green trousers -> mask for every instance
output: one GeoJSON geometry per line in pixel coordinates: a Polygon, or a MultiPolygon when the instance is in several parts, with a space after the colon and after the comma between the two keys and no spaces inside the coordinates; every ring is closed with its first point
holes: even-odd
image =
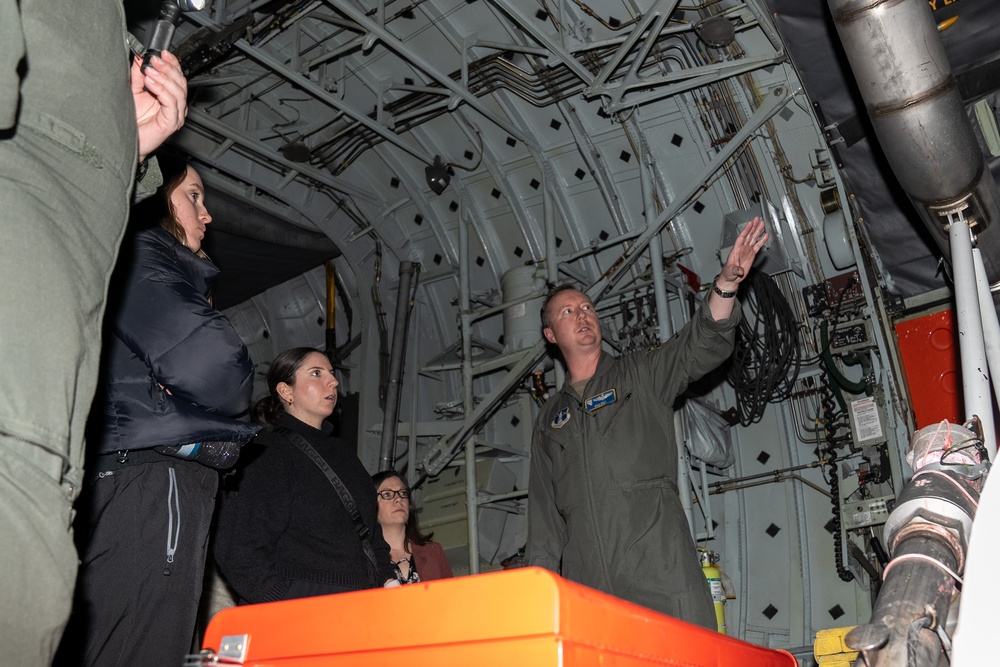
{"type": "Polygon", "coordinates": [[[124,13],[120,0],[0,0],[0,201],[0,526],[0,665],[49,665],[70,611],[77,560],[71,537],[72,504],[82,480],[84,429],[97,381],[103,312],[109,281],[125,226],[136,159],[135,111],[131,96],[124,13]]]}

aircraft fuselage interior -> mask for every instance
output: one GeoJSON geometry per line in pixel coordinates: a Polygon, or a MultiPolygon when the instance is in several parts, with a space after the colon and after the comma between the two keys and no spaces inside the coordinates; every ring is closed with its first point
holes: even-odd
{"type": "MultiPolygon", "coordinates": [[[[994,529],[981,527],[998,508],[986,481],[995,450],[1000,341],[994,296],[1000,288],[1000,132],[997,125],[1000,7],[988,0],[214,0],[204,10],[182,12],[172,43],[189,83],[187,123],[162,149],[181,155],[200,171],[213,220],[203,246],[222,271],[213,296],[247,347],[256,366],[256,397],[275,354],[296,345],[326,349],[340,380],[337,427],[370,472],[394,468],[410,483],[422,530],[434,533],[460,580],[522,565],[528,540],[529,472],[536,415],[568,377],[561,358],[544,337],[538,311],[549,289],[567,282],[594,300],[607,354],[623,355],[656,347],[675,334],[698,311],[743,226],[760,215],[770,236],[738,294],[743,316],[731,359],[688,389],[676,405],[677,485],[688,523],[728,637],[793,655],[800,665],[820,664],[817,636],[842,628],[846,665],[986,665],[994,529]]],[[[149,36],[160,4],[126,3],[135,36],[149,36]]]]}

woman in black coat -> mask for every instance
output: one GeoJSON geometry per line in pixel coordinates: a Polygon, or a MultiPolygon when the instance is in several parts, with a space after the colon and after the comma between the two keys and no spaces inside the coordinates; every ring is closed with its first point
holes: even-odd
{"type": "Polygon", "coordinates": [[[159,159],[165,183],[156,196],[133,209],[132,225],[141,225],[123,244],[109,296],[100,391],[90,418],[88,442],[98,455],[88,463],[87,483],[79,505],[82,562],[74,616],[63,652],[85,665],[176,666],[190,650],[196,621],[218,481],[217,467],[232,466],[240,449],[260,428],[245,419],[252,391],[254,368],[247,350],[227,318],[212,306],[209,291],[219,271],[200,248],[211,217],[205,206],[205,190],[198,172],[190,166],[163,157],[159,159]],[[208,453],[223,454],[206,462],[208,453]]]}
{"type": "Polygon", "coordinates": [[[272,426],[261,433],[243,455],[233,490],[222,494],[214,550],[217,566],[242,603],[258,603],[365,589],[396,583],[389,559],[389,550],[378,523],[375,490],[370,477],[354,451],[345,442],[333,436],[331,426],[326,421],[336,406],[338,383],[327,355],[313,348],[295,348],[279,354],[272,363],[267,378],[269,395],[257,403],[254,416],[272,426]],[[333,483],[305,450],[311,447],[344,485],[358,511],[354,521],[333,483]]]}

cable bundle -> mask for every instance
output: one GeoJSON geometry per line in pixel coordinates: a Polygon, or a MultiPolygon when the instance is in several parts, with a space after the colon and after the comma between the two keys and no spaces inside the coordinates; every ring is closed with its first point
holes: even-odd
{"type": "Polygon", "coordinates": [[[790,396],[801,364],[800,349],[798,341],[798,325],[791,308],[781,291],[768,275],[754,270],[745,280],[744,313],[736,335],[736,345],[732,363],[727,378],[736,391],[737,403],[741,424],[746,426],[761,420],[767,403],[782,401],[790,396]]]}

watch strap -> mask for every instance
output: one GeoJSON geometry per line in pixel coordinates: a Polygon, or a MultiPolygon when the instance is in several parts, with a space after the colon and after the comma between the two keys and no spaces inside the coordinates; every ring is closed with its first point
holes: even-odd
{"type": "Polygon", "coordinates": [[[715,294],[723,298],[733,298],[737,296],[737,292],[733,291],[734,292],[725,291],[721,290],[713,280],[712,289],[715,294]]]}

